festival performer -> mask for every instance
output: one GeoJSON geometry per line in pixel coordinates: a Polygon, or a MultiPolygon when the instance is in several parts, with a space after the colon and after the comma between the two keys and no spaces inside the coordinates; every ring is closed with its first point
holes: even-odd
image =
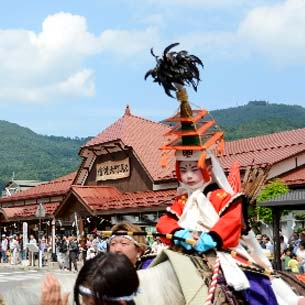
{"type": "Polygon", "coordinates": [[[191,84],[196,91],[200,79],[197,65],[203,66],[199,58],[184,51],[177,52],[169,51],[179,44],[174,44],[166,47],[162,58],[155,56],[157,63],[155,68],[147,72],[145,78],[152,76],[155,82],[163,86],[166,94],[172,97],[172,90],[181,104],[177,114],[166,121],[175,122],[174,127],[166,136],[172,137],[171,142],[161,148],[164,152],[164,161],[168,150],[175,150],[176,162],[176,173],[179,184],[176,199],[157,223],[157,230],[161,233],[169,233],[180,239],[173,239],[174,243],[181,246],[188,252],[207,253],[216,247],[221,269],[227,283],[237,291],[241,291],[245,300],[249,304],[303,304],[305,299],[298,297],[284,282],[272,281],[266,275],[244,272],[239,266],[241,262],[237,260],[224,250],[233,250],[256,263],[266,270],[272,272],[272,266],[262,252],[253,232],[250,228],[247,219],[244,195],[240,192],[239,165],[234,163],[231,170],[230,184],[214,153],[222,153],[224,146],[223,133],[214,120],[206,117],[210,114],[206,109],[192,110],[189,104],[185,86],[191,84]],[[184,240],[196,239],[196,243],[191,245],[184,240]]]}
{"type": "Polygon", "coordinates": [[[116,235],[116,233],[121,232],[142,232],[141,228],[131,223],[126,221],[122,221],[114,225],[111,229],[113,234],[109,237],[108,242],[108,250],[109,252],[125,254],[130,260],[136,269],[144,269],[148,267],[148,266],[155,257],[157,253],[151,253],[149,248],[147,246],[147,242],[144,236],[131,236],[127,234],[125,235],[116,235]]]}

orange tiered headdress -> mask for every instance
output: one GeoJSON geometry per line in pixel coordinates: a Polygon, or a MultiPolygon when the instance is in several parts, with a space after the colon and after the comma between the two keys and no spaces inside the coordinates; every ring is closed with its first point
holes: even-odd
{"type": "Polygon", "coordinates": [[[203,65],[200,59],[184,50],[179,52],[168,52],[174,47],[180,44],[176,43],[169,46],[164,50],[163,57],[160,58],[151,51],[152,55],[156,58],[157,64],[155,68],[148,71],[145,76],[145,80],[149,76],[153,77],[154,81],[163,86],[166,94],[173,98],[171,91],[175,91],[177,100],[180,102],[180,110],[173,116],[165,121],[175,123],[173,128],[164,136],[174,136],[173,140],[160,148],[164,151],[163,156],[162,166],[166,166],[166,150],[175,150],[177,160],[198,160],[198,167],[204,170],[207,153],[207,149],[217,147],[217,152],[220,153],[224,150],[224,144],[223,133],[209,114],[208,110],[203,109],[197,110],[192,110],[189,103],[185,85],[191,85],[196,92],[200,79],[197,65],[203,65]]]}

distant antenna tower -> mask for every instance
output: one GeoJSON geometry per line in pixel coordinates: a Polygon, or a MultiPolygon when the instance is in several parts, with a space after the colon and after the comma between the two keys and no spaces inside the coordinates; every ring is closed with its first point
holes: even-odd
{"type": "Polygon", "coordinates": [[[15,176],[15,172],[13,170],[12,177],[12,181],[14,181],[15,176]]]}

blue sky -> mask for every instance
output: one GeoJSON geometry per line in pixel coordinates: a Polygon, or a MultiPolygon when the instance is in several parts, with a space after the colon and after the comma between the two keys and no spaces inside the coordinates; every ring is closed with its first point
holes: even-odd
{"type": "Polygon", "coordinates": [[[12,0],[1,3],[0,18],[0,119],[15,123],[28,128],[39,134],[75,137],[93,136],[122,116],[128,103],[133,114],[157,121],[173,115],[178,103],[164,94],[163,89],[150,80],[144,81],[144,73],[156,64],[150,53],[151,46],[156,54],[161,54],[164,48],[174,42],[181,42],[175,50],[185,49],[201,58],[205,66],[201,73],[201,80],[197,94],[188,89],[191,103],[211,110],[222,109],[246,104],[250,100],[266,100],[273,103],[295,104],[305,106],[304,76],[305,72],[305,0],[163,0],[81,0],[23,1],[12,0]]]}

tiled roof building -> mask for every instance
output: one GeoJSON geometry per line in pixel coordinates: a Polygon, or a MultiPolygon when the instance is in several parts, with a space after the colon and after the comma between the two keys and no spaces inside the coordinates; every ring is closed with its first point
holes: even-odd
{"type": "MultiPolygon", "coordinates": [[[[19,220],[36,221],[35,212],[37,207],[41,202],[46,208],[46,220],[54,217],[69,225],[75,220],[92,218],[114,222],[122,218],[127,217],[132,220],[136,220],[141,224],[153,223],[158,213],[162,213],[175,195],[177,184],[174,170],[175,166],[175,159],[172,152],[168,154],[167,167],[161,168],[161,153],[159,149],[167,140],[163,135],[170,130],[168,126],[132,115],[128,105],[123,116],[81,147],[79,154],[83,159],[78,171],[6,198],[0,198],[0,222],[10,222],[19,220]]],[[[292,187],[296,184],[301,186],[305,180],[305,128],[257,137],[227,142],[224,153],[220,158],[220,162],[226,170],[230,167],[233,160],[239,160],[242,169],[252,165],[262,166],[268,162],[272,165],[269,178],[280,177],[292,187]]]]}

